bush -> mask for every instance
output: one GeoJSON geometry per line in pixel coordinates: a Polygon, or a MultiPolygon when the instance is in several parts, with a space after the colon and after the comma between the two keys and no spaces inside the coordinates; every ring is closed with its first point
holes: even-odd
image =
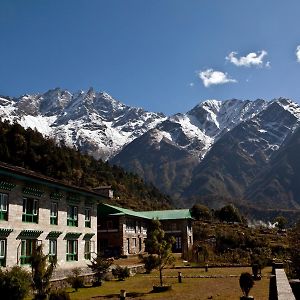
{"type": "Polygon", "coordinates": [[[97,255],[91,262],[91,264],[88,264],[88,267],[93,271],[94,275],[94,281],[93,285],[96,286],[100,286],[102,283],[102,281],[109,270],[110,267],[113,263],[113,259],[109,258],[105,258],[100,255],[97,255]]]}
{"type": "Polygon", "coordinates": [[[130,272],[128,268],[126,267],[117,266],[116,268],[112,270],[112,273],[114,277],[118,278],[118,280],[123,281],[130,276],[130,272]]]}
{"type": "Polygon", "coordinates": [[[57,290],[59,291],[54,291],[50,293],[49,298],[49,300],[69,300],[71,299],[69,295],[69,293],[68,293],[64,290],[57,290]]]}
{"type": "Polygon", "coordinates": [[[147,274],[150,274],[152,270],[156,269],[158,265],[157,266],[157,261],[156,257],[152,254],[151,254],[147,256],[142,256],[141,254],[140,258],[141,260],[144,264],[145,269],[147,274]]]}
{"type": "Polygon", "coordinates": [[[241,273],[239,281],[241,289],[245,297],[248,297],[250,291],[254,284],[254,282],[251,274],[247,272],[241,273]]]}
{"type": "Polygon", "coordinates": [[[0,271],[0,291],[1,299],[9,300],[13,300],[17,299],[20,300],[24,299],[28,295],[32,283],[30,273],[18,266],[13,266],[10,270],[6,270],[5,272],[0,271]]]}
{"type": "Polygon", "coordinates": [[[84,280],[82,276],[80,276],[81,274],[81,269],[79,268],[73,268],[72,271],[71,275],[68,276],[67,281],[75,290],[76,291],[80,288],[84,287],[84,280]]]}

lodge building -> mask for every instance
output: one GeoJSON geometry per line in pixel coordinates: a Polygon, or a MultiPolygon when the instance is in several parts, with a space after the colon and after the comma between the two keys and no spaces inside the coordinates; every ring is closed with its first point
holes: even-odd
{"type": "Polygon", "coordinates": [[[176,240],[173,250],[175,252],[182,252],[184,257],[193,242],[193,238],[190,213],[188,209],[139,212],[102,203],[112,198],[112,193],[110,187],[102,187],[92,190],[77,187],[22,168],[13,166],[0,162],[0,266],[11,267],[15,265],[30,266],[30,259],[37,245],[42,244],[44,253],[57,260],[57,270],[64,270],[76,267],[86,268],[89,261],[99,253],[112,256],[135,255],[146,252],[145,241],[147,237],[147,232],[151,219],[159,219],[166,234],[174,236],[176,240]]]}
{"type": "Polygon", "coordinates": [[[97,203],[106,198],[88,189],[75,187],[39,174],[18,167],[14,167],[0,162],[0,265],[10,267],[17,264],[23,266],[28,265],[33,251],[38,244],[43,244],[43,251],[53,257],[57,258],[58,268],[71,268],[83,266],[97,253],[97,203]]]}

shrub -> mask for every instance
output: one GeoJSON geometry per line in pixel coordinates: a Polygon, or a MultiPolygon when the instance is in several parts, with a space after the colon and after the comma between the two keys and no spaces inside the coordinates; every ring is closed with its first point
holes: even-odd
{"type": "Polygon", "coordinates": [[[10,270],[6,270],[5,272],[0,271],[0,291],[1,299],[9,300],[13,300],[17,299],[20,300],[24,299],[28,295],[32,283],[30,273],[18,266],[13,266],[10,270]]]}
{"type": "Polygon", "coordinates": [[[97,255],[97,257],[92,259],[91,264],[88,264],[88,266],[94,273],[94,285],[96,286],[100,286],[104,277],[108,271],[113,262],[113,259],[107,258],[102,257],[101,255],[97,255]]]}
{"type": "Polygon", "coordinates": [[[72,271],[71,275],[69,275],[67,279],[68,283],[77,291],[79,287],[80,288],[84,287],[84,280],[82,276],[80,276],[81,274],[81,269],[79,268],[73,268],[72,271]]]}
{"type": "Polygon", "coordinates": [[[156,257],[152,254],[146,256],[140,255],[141,262],[142,261],[144,264],[144,266],[147,274],[150,274],[152,270],[156,269],[158,265],[157,262],[158,264],[156,257]]]}
{"type": "Polygon", "coordinates": [[[112,270],[112,273],[114,277],[118,278],[118,280],[123,281],[130,276],[130,272],[128,268],[126,267],[117,266],[116,268],[112,270]]]}
{"type": "Polygon", "coordinates": [[[239,281],[241,289],[245,297],[248,297],[250,291],[254,284],[254,282],[251,274],[247,272],[241,273],[239,281]]]}

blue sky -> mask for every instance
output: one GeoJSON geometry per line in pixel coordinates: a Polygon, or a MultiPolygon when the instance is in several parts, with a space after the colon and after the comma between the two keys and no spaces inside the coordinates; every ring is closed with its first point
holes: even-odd
{"type": "Polygon", "coordinates": [[[296,0],[180,0],[34,0],[0,0],[0,95],[18,96],[22,94],[44,92],[51,88],[60,87],[71,91],[86,90],[91,87],[98,91],[105,91],[123,103],[169,114],[187,111],[200,102],[206,99],[218,99],[223,100],[233,98],[254,100],[258,98],[272,99],[282,96],[300,101],[300,64],[297,60],[297,47],[300,43],[300,32],[299,21],[300,1],[296,0]]]}

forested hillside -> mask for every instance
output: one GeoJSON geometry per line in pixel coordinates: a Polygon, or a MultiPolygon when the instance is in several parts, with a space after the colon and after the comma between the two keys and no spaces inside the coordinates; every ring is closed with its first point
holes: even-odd
{"type": "Polygon", "coordinates": [[[111,185],[114,191],[115,198],[114,203],[125,207],[144,210],[151,209],[158,209],[170,207],[170,201],[169,197],[162,194],[153,185],[146,185],[142,179],[134,174],[126,172],[120,167],[114,166],[85,154],[65,146],[63,142],[58,146],[52,139],[46,139],[38,132],[31,129],[25,129],[18,124],[0,121],[0,161],[41,173],[47,176],[61,180],[69,184],[76,185],[81,187],[92,188],[105,185],[111,185]]]}

